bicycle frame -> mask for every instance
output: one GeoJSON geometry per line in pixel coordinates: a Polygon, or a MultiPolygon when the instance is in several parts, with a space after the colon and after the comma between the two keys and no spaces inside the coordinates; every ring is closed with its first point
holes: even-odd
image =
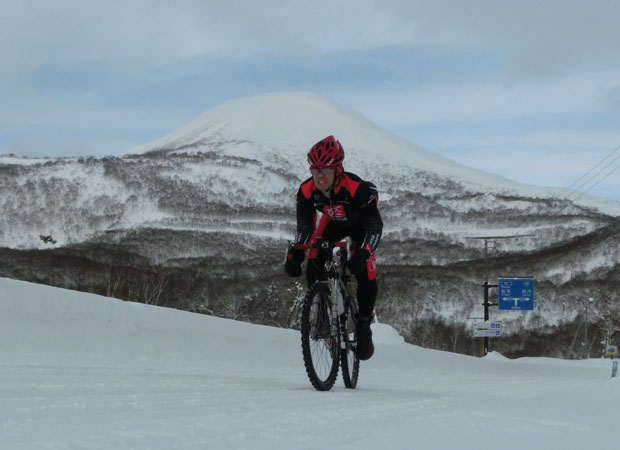
{"type": "Polygon", "coordinates": [[[320,253],[324,259],[324,270],[321,274],[318,282],[329,284],[331,295],[331,308],[332,312],[331,323],[331,334],[338,337],[340,349],[346,349],[348,338],[344,339],[344,329],[346,321],[346,305],[351,301],[346,285],[352,275],[347,273],[346,262],[352,253],[352,242],[349,237],[342,241],[332,242],[323,241],[321,236],[329,220],[329,216],[325,213],[321,218],[308,244],[297,244],[292,247],[296,250],[305,251],[308,259],[317,259],[320,253]]]}

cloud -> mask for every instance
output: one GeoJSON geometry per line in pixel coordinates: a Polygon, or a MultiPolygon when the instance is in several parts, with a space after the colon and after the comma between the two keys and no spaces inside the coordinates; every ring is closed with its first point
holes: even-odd
{"type": "Polygon", "coordinates": [[[593,3],[579,0],[561,0],[506,2],[479,0],[472,2],[439,0],[432,2],[421,0],[351,0],[310,3],[300,0],[241,1],[237,0],[221,1],[180,0],[173,2],[156,2],[141,0],[95,2],[43,1],[23,0],[4,5],[0,50],[8,66],[31,66],[39,61],[85,59],[118,61],[141,60],[162,62],[211,54],[238,53],[306,53],[310,55],[336,51],[365,49],[396,45],[415,46],[472,46],[501,49],[506,55],[507,72],[527,74],[560,73],[578,66],[589,65],[618,67],[616,44],[620,39],[620,31],[615,19],[620,15],[620,4],[612,0],[599,0],[593,3]]]}
{"type": "Polygon", "coordinates": [[[617,57],[617,44],[620,40],[620,29],[617,25],[617,18],[620,13],[620,3],[614,0],[604,0],[593,2],[578,0],[547,0],[543,2],[532,0],[513,2],[500,2],[493,0],[480,0],[465,2],[456,0],[418,1],[386,1],[385,6],[397,35],[406,36],[401,30],[413,29],[409,42],[413,44],[428,42],[453,46],[458,44],[479,47],[500,49],[505,57],[505,75],[512,77],[543,77],[556,76],[581,67],[619,68],[620,62],[617,57]]]}

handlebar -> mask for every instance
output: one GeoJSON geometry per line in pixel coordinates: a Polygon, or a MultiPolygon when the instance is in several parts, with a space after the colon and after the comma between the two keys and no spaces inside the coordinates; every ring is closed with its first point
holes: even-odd
{"type": "Polygon", "coordinates": [[[291,249],[304,252],[309,260],[315,259],[319,256],[319,252],[330,255],[327,259],[332,260],[332,250],[339,248],[344,249],[344,257],[347,261],[355,252],[355,244],[349,240],[337,241],[334,242],[330,241],[322,241],[320,238],[312,242],[304,244],[291,244],[291,249]]]}
{"type": "MultiPolygon", "coordinates": [[[[319,249],[321,241],[315,241],[314,243],[300,244],[292,244],[292,248],[295,250],[304,251],[315,249],[319,249]]],[[[338,247],[343,248],[347,247],[347,242],[345,241],[338,241],[332,243],[333,247],[338,247]]]]}
{"type": "MultiPolygon", "coordinates": [[[[330,219],[328,214],[323,214],[320,219],[308,243],[304,244],[293,244],[292,249],[306,252],[308,259],[316,259],[318,256],[320,246],[322,242],[322,236],[326,227],[329,223],[330,219]]],[[[353,255],[354,250],[347,241],[338,241],[332,243],[333,247],[348,248],[353,255]]]]}

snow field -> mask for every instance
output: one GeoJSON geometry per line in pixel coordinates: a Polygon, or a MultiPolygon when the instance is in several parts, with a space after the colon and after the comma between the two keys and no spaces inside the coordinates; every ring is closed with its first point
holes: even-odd
{"type": "Polygon", "coordinates": [[[409,346],[386,324],[373,325],[377,353],[370,361],[362,363],[359,387],[355,390],[344,389],[341,379],[330,393],[315,392],[305,376],[298,332],[261,326],[116,300],[93,295],[0,278],[0,431],[3,449],[296,449],[334,448],[355,449],[552,449],[615,448],[620,386],[618,379],[612,379],[609,360],[566,361],[543,358],[508,360],[495,353],[483,359],[409,346]]]}

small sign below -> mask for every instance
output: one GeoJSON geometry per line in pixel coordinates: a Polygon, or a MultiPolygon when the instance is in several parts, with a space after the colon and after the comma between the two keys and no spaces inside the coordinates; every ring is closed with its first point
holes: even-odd
{"type": "Polygon", "coordinates": [[[606,347],[605,352],[605,356],[610,357],[617,357],[618,355],[618,348],[619,347],[610,345],[606,347]]]}
{"type": "Polygon", "coordinates": [[[534,281],[533,277],[511,277],[509,278],[500,278],[498,281],[498,305],[500,310],[534,310],[534,281]]]}
{"type": "Polygon", "coordinates": [[[474,322],[474,337],[501,337],[501,322],[474,322]]]}

